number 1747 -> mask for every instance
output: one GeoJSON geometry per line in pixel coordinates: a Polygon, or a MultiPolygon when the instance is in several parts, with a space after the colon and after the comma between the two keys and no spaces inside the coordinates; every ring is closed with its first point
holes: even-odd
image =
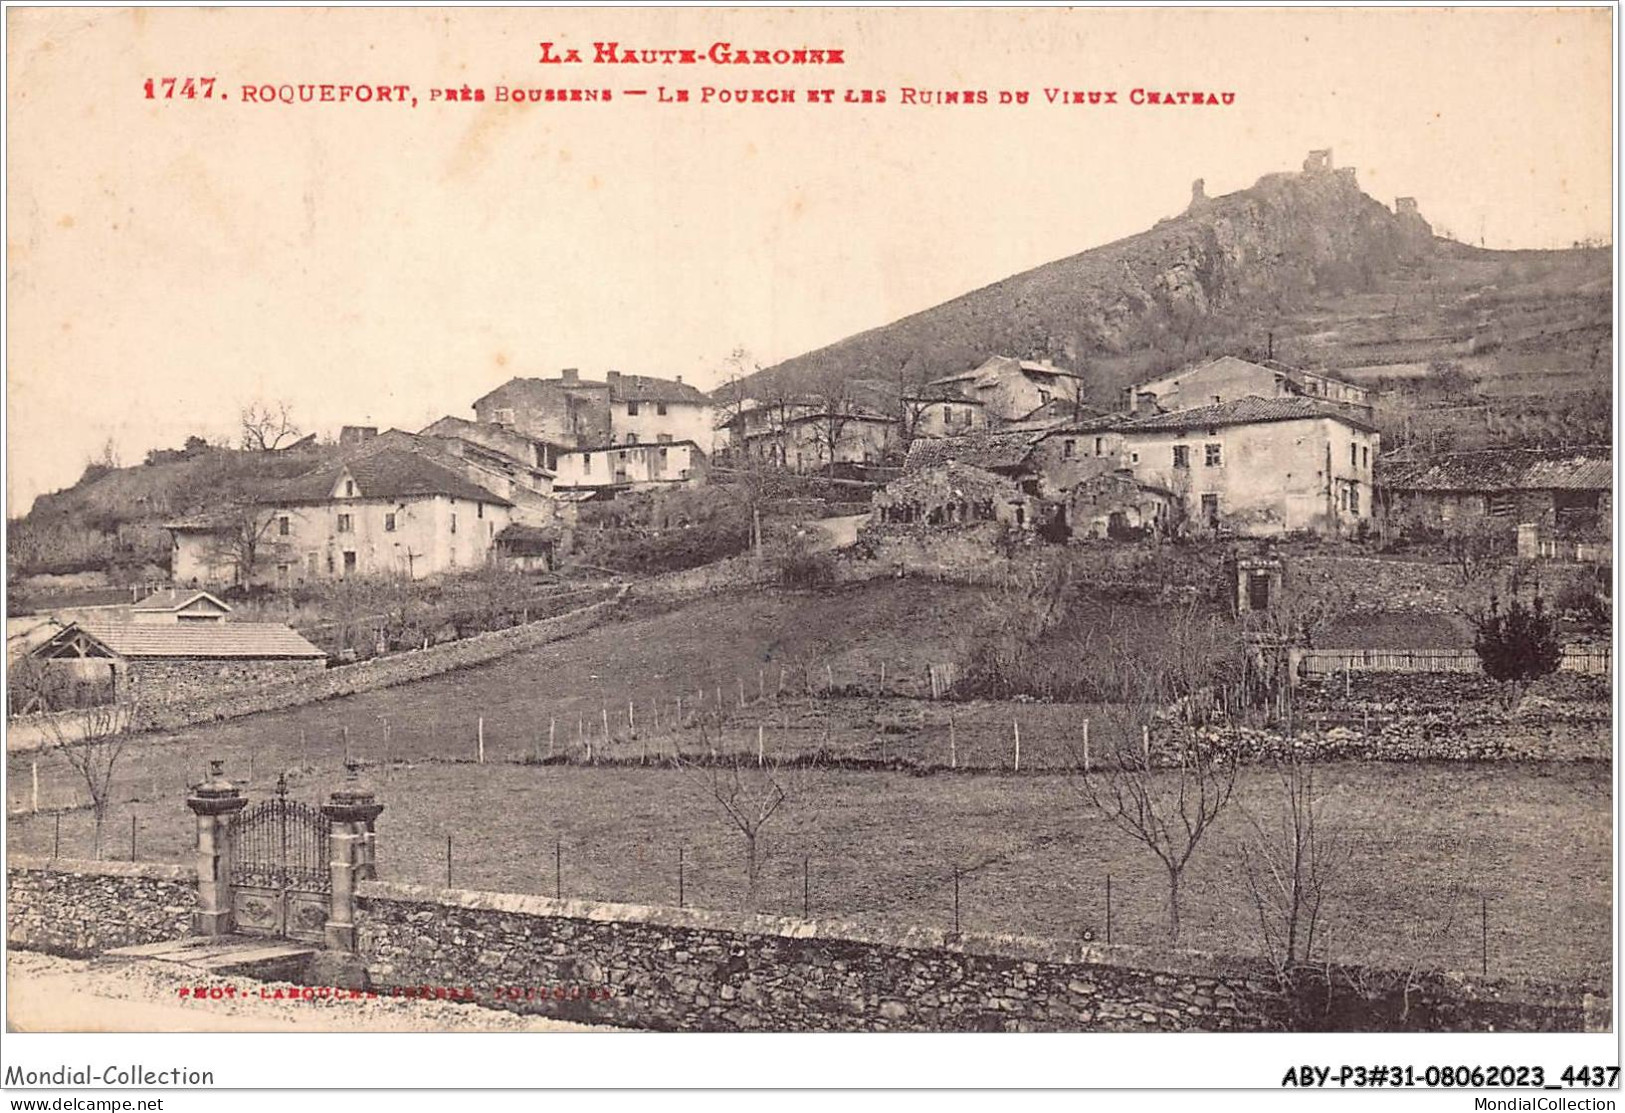
{"type": "Polygon", "coordinates": [[[144,81],[145,99],[174,99],[178,97],[189,99],[211,99],[214,92],[216,77],[184,78],[166,77],[158,79],[149,78],[144,81]]]}

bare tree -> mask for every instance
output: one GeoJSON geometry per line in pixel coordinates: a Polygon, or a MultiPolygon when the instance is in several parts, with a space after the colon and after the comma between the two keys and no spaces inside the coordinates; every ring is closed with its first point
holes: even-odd
{"type": "Polygon", "coordinates": [[[840,448],[845,438],[848,426],[861,415],[861,406],[851,395],[846,385],[841,383],[824,392],[819,399],[819,411],[813,425],[819,452],[826,462],[829,476],[833,479],[840,448]]]}
{"type": "Polygon", "coordinates": [[[205,556],[213,567],[225,566],[231,568],[234,583],[245,585],[251,583],[263,560],[280,554],[285,546],[276,538],[279,516],[274,509],[250,505],[239,505],[222,512],[218,527],[205,548],[205,556]]]}
{"type": "Polygon", "coordinates": [[[1294,758],[1276,765],[1279,792],[1277,815],[1260,816],[1241,808],[1252,829],[1252,838],[1241,843],[1240,852],[1266,955],[1282,981],[1293,979],[1298,969],[1314,960],[1317,942],[1323,943],[1324,904],[1337,879],[1338,870],[1349,861],[1350,853],[1342,843],[1339,830],[1324,818],[1324,798],[1316,793],[1312,768],[1294,758]]]}
{"type": "Polygon", "coordinates": [[[105,824],[111,800],[112,784],[117,764],[131,735],[138,716],[138,706],[132,695],[106,702],[48,716],[45,720],[53,748],[77,774],[86,787],[94,819],[94,856],[101,859],[105,824]]]}
{"type": "Polygon", "coordinates": [[[745,847],[746,889],[743,907],[748,911],[756,909],[759,894],[761,871],[768,854],[764,832],[774,818],[783,814],[794,801],[810,792],[818,775],[816,765],[797,764],[783,756],[731,754],[717,755],[702,716],[700,731],[702,744],[708,746],[710,757],[707,762],[677,754],[675,761],[701,793],[715,804],[722,818],[740,833],[745,847]]]}
{"type": "Polygon", "coordinates": [[[1086,802],[1127,836],[1144,846],[1159,862],[1167,875],[1168,940],[1178,942],[1180,931],[1180,892],[1184,874],[1198,846],[1230,801],[1237,776],[1237,762],[1198,729],[1241,703],[1239,687],[1221,664],[1226,653],[1216,624],[1201,622],[1194,609],[1171,629],[1157,657],[1127,651],[1123,637],[1111,637],[1103,657],[1110,699],[1100,716],[1106,729],[1096,734],[1094,751],[1075,749],[1073,783],[1086,802]],[[1235,687],[1235,698],[1216,698],[1220,687],[1235,687]]]}
{"type": "Polygon", "coordinates": [[[285,400],[274,404],[257,401],[241,408],[239,418],[242,448],[246,451],[264,452],[273,451],[285,443],[298,440],[303,433],[292,419],[289,405],[285,400]]]}

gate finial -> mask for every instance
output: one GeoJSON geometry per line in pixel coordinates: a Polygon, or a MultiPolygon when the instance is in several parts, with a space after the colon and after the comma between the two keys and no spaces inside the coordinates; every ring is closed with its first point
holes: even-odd
{"type": "Polygon", "coordinates": [[[279,774],[275,792],[279,798],[286,798],[288,791],[286,775],[285,771],[279,774]]]}

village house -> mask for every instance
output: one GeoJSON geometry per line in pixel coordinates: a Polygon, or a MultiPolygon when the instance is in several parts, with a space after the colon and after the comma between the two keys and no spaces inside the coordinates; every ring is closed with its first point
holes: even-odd
{"type": "Polygon", "coordinates": [[[615,492],[679,485],[698,485],[705,482],[709,469],[707,456],[693,440],[683,441],[601,445],[562,452],[558,459],[557,489],[561,494],[586,491],[615,492]]]}
{"type": "Polygon", "coordinates": [[[131,621],[144,624],[176,624],[219,623],[226,621],[232,607],[208,592],[199,589],[167,588],[156,592],[134,603],[130,610],[131,621]]]}
{"type": "MultiPolygon", "coordinates": [[[[513,520],[536,526],[550,526],[559,522],[561,505],[553,496],[554,472],[530,465],[525,460],[488,447],[483,441],[494,438],[485,437],[478,441],[446,432],[433,436],[390,429],[344,457],[348,461],[380,451],[401,451],[415,453],[455,473],[488,492],[511,502],[513,520]]],[[[503,433],[498,427],[487,427],[492,433],[503,433]]],[[[475,431],[482,427],[464,422],[475,431]]]]}
{"type": "Polygon", "coordinates": [[[726,454],[732,460],[740,462],[750,460],[783,467],[787,452],[788,440],[787,431],[792,420],[816,413],[822,408],[818,399],[785,396],[769,400],[742,399],[735,410],[718,427],[717,433],[726,445],[726,454]]]}
{"type": "Polygon", "coordinates": [[[420,430],[417,436],[465,443],[478,446],[503,458],[529,469],[536,489],[545,493],[550,487],[550,478],[556,470],[557,444],[529,436],[507,426],[477,422],[446,415],[420,430]]]}
{"type": "Polygon", "coordinates": [[[1274,398],[1244,397],[1233,401],[1120,420],[1114,424],[1119,458],[1135,480],[1175,493],[1184,516],[1206,527],[1228,529],[1242,535],[1259,536],[1301,531],[1332,535],[1353,533],[1374,518],[1373,465],[1381,443],[1376,428],[1355,412],[1303,397],[1274,398]]]}
{"type": "Polygon", "coordinates": [[[582,379],[577,368],[565,369],[557,379],[513,378],[472,403],[479,423],[505,427],[533,439],[563,448],[585,448],[611,443],[628,444],[691,441],[709,453],[715,434],[715,410],[710,398],[678,376],[673,380],[608,371],[604,381],[582,379]]]}
{"type": "Polygon", "coordinates": [[[963,378],[945,382],[939,381],[926,384],[904,396],[903,403],[908,420],[907,434],[912,438],[957,436],[985,430],[990,426],[984,400],[977,396],[971,383],[963,378]]]}
{"type": "Polygon", "coordinates": [[[103,700],[131,700],[142,707],[205,699],[228,687],[274,683],[325,670],[326,654],[289,627],[278,623],[211,621],[132,621],[81,620],[69,624],[54,636],[31,651],[30,656],[52,672],[78,686],[104,693],[103,700]]]}
{"type": "Polygon", "coordinates": [[[1304,397],[1354,409],[1369,417],[1371,406],[1368,389],[1323,372],[1291,368],[1274,361],[1254,362],[1231,356],[1226,356],[1124,388],[1123,403],[1124,410],[1143,415],[1221,404],[1245,397],[1276,398],[1304,397]]]}
{"type": "Polygon", "coordinates": [[[1527,556],[1545,555],[1542,546],[1555,551],[1557,541],[1606,542],[1611,532],[1612,473],[1611,446],[1604,445],[1566,449],[1496,449],[1435,455],[1416,460],[1383,459],[1380,466],[1381,510],[1388,528],[1398,533],[1427,533],[1483,523],[1504,526],[1509,535],[1521,527],[1527,556]]]}
{"type": "Polygon", "coordinates": [[[496,534],[511,523],[513,504],[420,453],[389,445],[295,479],[251,506],[228,509],[165,524],[173,536],[172,576],[179,585],[256,584],[285,585],[340,578],[398,576],[415,579],[483,566],[490,558],[496,534]]]}
{"type": "Polygon", "coordinates": [[[912,416],[912,436],[956,435],[1023,419],[1052,403],[1075,404],[1081,399],[1082,377],[1046,361],[1023,360],[997,354],[975,368],[931,380],[905,396],[905,406],[912,416]]]}

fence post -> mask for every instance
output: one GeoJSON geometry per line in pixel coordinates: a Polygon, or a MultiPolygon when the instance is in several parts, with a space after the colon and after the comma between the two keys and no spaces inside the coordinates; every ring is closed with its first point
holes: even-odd
{"type": "Polygon", "coordinates": [[[192,933],[203,936],[222,936],[230,933],[233,925],[231,878],[229,872],[232,820],[248,801],[223,775],[224,761],[210,760],[209,779],[194,786],[186,802],[197,818],[197,854],[196,861],[198,904],[192,916],[192,933]]]}
{"type": "Polygon", "coordinates": [[[452,864],[453,860],[452,841],[452,835],[448,833],[446,837],[446,886],[450,889],[452,882],[452,864]]]}
{"type": "Polygon", "coordinates": [[[1106,910],[1105,923],[1106,941],[1109,946],[1112,942],[1112,879],[1109,872],[1106,876],[1106,910]]]}
{"type": "Polygon", "coordinates": [[[483,721],[483,715],[477,718],[477,759],[479,764],[484,764],[485,760],[485,751],[483,721]]]}
{"type": "Polygon", "coordinates": [[[1481,893],[1481,972],[1483,976],[1487,976],[1488,970],[1488,931],[1487,908],[1487,896],[1481,893]]]}
{"type": "Polygon", "coordinates": [[[803,890],[803,911],[804,919],[810,918],[810,857],[804,855],[803,866],[803,879],[804,883],[803,890]]]}
{"type": "Polygon", "coordinates": [[[555,898],[562,900],[562,837],[556,834],[555,845],[555,898]]]}
{"type": "Polygon", "coordinates": [[[685,892],[684,861],[685,853],[684,848],[680,845],[679,850],[678,872],[679,892],[679,908],[683,908],[685,904],[685,892]]]}
{"type": "Polygon", "coordinates": [[[136,861],[137,818],[133,812],[130,818],[130,862],[136,861]]]}

